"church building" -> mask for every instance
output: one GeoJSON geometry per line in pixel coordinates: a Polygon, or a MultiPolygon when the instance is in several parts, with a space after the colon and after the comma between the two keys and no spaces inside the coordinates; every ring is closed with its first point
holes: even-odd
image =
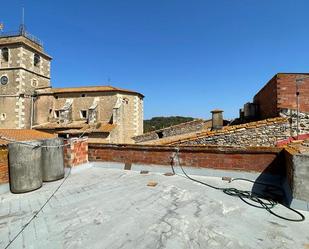
{"type": "Polygon", "coordinates": [[[0,129],[35,129],[52,133],[56,133],[60,136],[68,137],[84,135],[88,135],[90,141],[113,143],[133,143],[132,137],[143,133],[143,95],[137,92],[109,86],[99,86],[64,88],[52,88],[50,80],[50,70],[52,57],[46,53],[40,40],[29,34],[22,26],[19,32],[6,34],[0,33],[0,129]]]}

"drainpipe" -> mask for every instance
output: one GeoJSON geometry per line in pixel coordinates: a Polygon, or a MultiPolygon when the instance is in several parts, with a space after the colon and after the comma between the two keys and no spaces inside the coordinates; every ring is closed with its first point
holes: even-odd
{"type": "Polygon", "coordinates": [[[32,129],[33,123],[33,116],[34,110],[33,112],[34,106],[33,96],[31,94],[31,107],[30,122],[30,129],[32,129]]]}

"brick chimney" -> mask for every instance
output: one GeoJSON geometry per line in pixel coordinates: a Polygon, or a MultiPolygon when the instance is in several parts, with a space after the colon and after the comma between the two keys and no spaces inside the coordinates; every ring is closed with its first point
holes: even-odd
{"type": "Polygon", "coordinates": [[[212,115],[212,130],[217,130],[222,128],[223,126],[223,111],[218,109],[214,109],[216,110],[211,111],[212,115]]]}

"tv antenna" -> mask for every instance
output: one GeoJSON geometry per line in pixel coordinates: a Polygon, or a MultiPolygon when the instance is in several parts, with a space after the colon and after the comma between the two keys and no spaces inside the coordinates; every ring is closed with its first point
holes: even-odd
{"type": "Polygon", "coordinates": [[[22,7],[22,18],[20,28],[21,35],[22,34],[26,33],[25,32],[25,14],[24,7],[22,7]]]}

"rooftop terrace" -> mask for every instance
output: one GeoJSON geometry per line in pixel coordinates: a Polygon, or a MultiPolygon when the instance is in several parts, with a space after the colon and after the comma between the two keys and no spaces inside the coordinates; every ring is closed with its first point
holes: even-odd
{"type": "MultiPolygon", "coordinates": [[[[54,196],[12,244],[9,248],[187,248],[309,248],[309,239],[308,232],[309,228],[308,211],[301,212],[306,216],[306,220],[300,223],[290,222],[277,218],[264,210],[251,207],[237,198],[226,195],[221,192],[191,181],[179,175],[165,176],[160,173],[139,174],[139,172],[105,168],[97,164],[87,169],[71,174],[54,196]],[[151,180],[159,183],[154,187],[146,186],[151,180]]],[[[0,247],[4,248],[36,213],[62,182],[61,180],[44,184],[42,188],[36,191],[18,195],[9,193],[1,195],[0,224],[0,247]]],[[[229,183],[215,177],[201,177],[195,177],[218,186],[236,187],[242,189],[251,189],[251,183],[240,181],[229,183]]],[[[279,205],[274,208],[275,212],[287,217],[296,218],[290,211],[279,205]]]]}

